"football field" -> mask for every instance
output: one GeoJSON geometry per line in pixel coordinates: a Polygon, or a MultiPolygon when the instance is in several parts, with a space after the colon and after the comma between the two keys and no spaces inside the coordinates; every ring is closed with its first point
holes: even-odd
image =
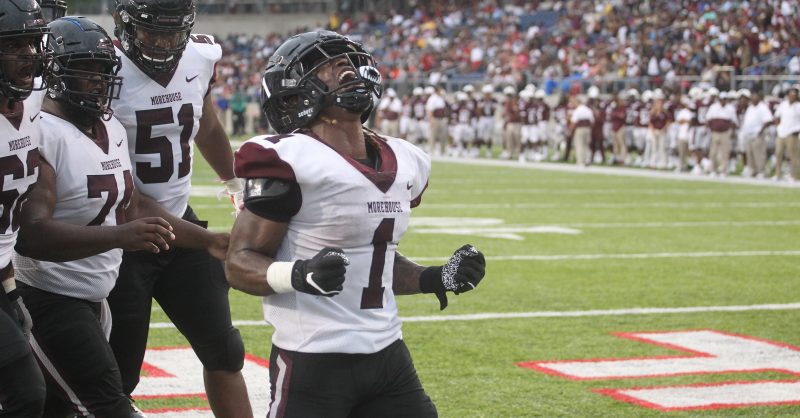
{"type": "MultiPolygon", "coordinates": [[[[444,417],[800,417],[800,229],[800,189],[719,182],[624,176],[585,172],[543,170],[515,164],[481,165],[437,161],[421,205],[412,214],[412,225],[400,244],[400,252],[421,264],[441,264],[463,243],[472,243],[486,254],[488,272],[476,291],[450,297],[450,306],[441,313],[434,295],[399,296],[400,315],[405,319],[404,335],[423,384],[444,417]]],[[[154,357],[144,375],[138,406],[144,410],[169,411],[176,416],[203,416],[202,382],[180,382],[180,373],[158,373],[177,363],[166,356],[154,357]],[[163,376],[171,376],[172,384],[158,386],[163,376]]],[[[232,315],[242,333],[251,360],[245,374],[258,412],[263,413],[268,384],[261,360],[269,357],[271,329],[263,324],[259,298],[231,290],[232,315]]],[[[229,202],[217,199],[215,176],[196,153],[192,207],[216,230],[229,230],[233,223],[229,202]]],[[[148,345],[163,353],[188,344],[156,306],[148,345]]]]}

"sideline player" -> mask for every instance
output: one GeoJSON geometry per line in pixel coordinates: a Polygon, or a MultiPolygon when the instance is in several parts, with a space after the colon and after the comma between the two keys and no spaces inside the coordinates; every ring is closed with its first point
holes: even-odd
{"type": "Polygon", "coordinates": [[[49,47],[53,52],[53,63],[48,79],[48,92],[41,109],[42,141],[38,183],[23,206],[19,240],[14,261],[20,283],[19,290],[27,302],[33,322],[31,345],[48,381],[48,399],[45,409],[45,417],[62,417],[71,411],[81,416],[114,417],[141,417],[123,393],[118,368],[107,340],[110,324],[105,298],[115,283],[123,249],[157,252],[169,249],[170,243],[208,249],[223,259],[227,249],[227,234],[214,234],[173,216],[150,199],[141,198],[134,190],[124,128],[112,116],[110,102],[118,93],[121,81],[117,74],[120,64],[110,38],[100,26],[85,17],[58,19],[50,23],[49,47]]]}
{"type": "MultiPolygon", "coordinates": [[[[117,0],[114,14],[117,53],[122,61],[121,75],[125,80],[118,100],[114,105],[115,114],[127,131],[135,185],[141,193],[153,198],[174,215],[190,221],[201,223],[188,205],[194,142],[232,195],[240,194],[242,185],[233,175],[233,157],[229,141],[215,113],[209,91],[215,80],[215,64],[221,57],[221,47],[208,35],[190,35],[196,12],[196,0],[117,0]]],[[[178,329],[188,340],[202,363],[205,388],[211,408],[218,417],[246,417],[252,414],[241,370],[244,359],[244,346],[238,330],[232,326],[228,296],[228,288],[221,263],[202,250],[175,248],[159,253],[125,252],[119,278],[109,298],[114,324],[110,341],[120,367],[125,394],[130,395],[138,383],[148,337],[152,298],[156,299],[178,329]]]]}
{"type": "Polygon", "coordinates": [[[38,117],[44,95],[41,84],[37,81],[45,65],[46,51],[43,39],[48,30],[40,8],[34,0],[0,1],[0,104],[0,132],[6,144],[0,150],[0,166],[2,215],[0,219],[0,335],[0,417],[39,417],[43,412],[45,400],[45,381],[27,342],[31,326],[31,319],[16,284],[11,258],[17,238],[19,209],[38,175],[40,132],[38,117]]]}
{"type": "Polygon", "coordinates": [[[322,31],[299,34],[285,41],[270,58],[263,80],[262,107],[279,136],[260,136],[247,141],[236,154],[236,174],[246,179],[245,208],[234,226],[226,270],[233,287],[264,298],[265,317],[275,328],[269,369],[272,389],[270,417],[436,417],[436,408],[423,389],[403,340],[394,294],[436,293],[445,307],[447,290],[459,293],[472,290],[484,276],[484,256],[471,245],[461,246],[444,266],[423,268],[397,253],[397,246],[408,226],[411,209],[419,204],[428,181],[430,157],[412,144],[396,138],[382,136],[362,127],[373,108],[373,96],[380,97],[382,80],[371,55],[358,44],[334,32],[322,31]]]}

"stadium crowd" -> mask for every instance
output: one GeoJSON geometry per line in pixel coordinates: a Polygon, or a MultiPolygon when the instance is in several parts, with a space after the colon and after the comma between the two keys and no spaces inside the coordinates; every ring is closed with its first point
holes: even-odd
{"type": "MultiPolygon", "coordinates": [[[[421,3],[407,16],[391,12],[384,15],[367,14],[361,19],[332,15],[328,27],[365,44],[376,57],[386,80],[391,84],[435,84],[444,80],[491,80],[494,85],[509,84],[521,86],[533,81],[573,79],[588,79],[648,76],[653,87],[677,84],[676,77],[702,76],[722,89],[730,88],[728,73],[722,73],[714,80],[713,66],[731,66],[738,75],[800,74],[800,59],[789,57],[800,45],[796,35],[800,30],[800,16],[796,2],[774,0],[758,2],[737,1],[717,2],[649,2],[622,0],[602,2],[571,1],[557,2],[482,1],[437,1],[421,3]]],[[[221,39],[225,53],[219,65],[229,94],[254,85],[250,79],[259,77],[268,57],[281,41],[282,35],[250,36],[233,34],[221,39]]],[[[298,34],[310,28],[297,28],[298,34]]],[[[249,92],[257,94],[257,87],[249,92]]]]}
{"type": "MultiPolygon", "coordinates": [[[[499,157],[531,161],[573,158],[580,164],[604,162],[723,175],[733,172],[762,177],[775,173],[776,159],[795,155],[795,145],[782,146],[774,123],[764,129],[766,163],[751,165],[762,157],[748,157],[749,134],[745,114],[750,103],[765,103],[773,112],[790,87],[785,83],[771,89],[759,82],[741,83],[733,90],[732,75],[800,75],[799,40],[791,35],[800,31],[800,15],[797,2],[781,1],[676,2],[606,1],[525,2],[488,0],[480,1],[436,1],[420,4],[410,13],[367,14],[361,19],[332,15],[328,26],[365,44],[376,56],[387,86],[395,87],[384,98],[378,127],[397,126],[395,133],[418,143],[441,143],[440,153],[475,156],[481,145],[497,144],[503,147],[499,157]],[[736,127],[731,130],[730,161],[724,164],[713,138],[704,113],[717,101],[734,110],[736,127]],[[596,120],[584,147],[585,130],[570,121],[583,98],[596,120]],[[431,96],[447,112],[431,119],[421,104],[431,96]],[[481,109],[481,103],[491,95],[494,105],[481,109]],[[761,98],[759,93],[768,90],[774,95],[761,98]],[[651,113],[655,113],[656,127],[651,127],[651,113]],[[447,88],[431,94],[439,84],[447,88]],[[619,120],[625,108],[625,122],[619,120]]],[[[248,103],[258,103],[260,76],[268,58],[281,41],[283,35],[250,36],[233,34],[220,39],[225,53],[218,66],[219,82],[214,91],[217,106],[232,113],[234,133],[243,134],[248,103]]],[[[255,129],[268,129],[263,120],[255,129]]]]}

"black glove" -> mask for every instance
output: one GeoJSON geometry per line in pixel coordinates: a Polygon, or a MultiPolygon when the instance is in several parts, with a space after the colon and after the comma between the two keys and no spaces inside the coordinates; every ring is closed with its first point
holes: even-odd
{"type": "Polygon", "coordinates": [[[423,293],[435,293],[440,302],[440,310],[445,309],[448,303],[446,292],[451,291],[457,295],[474,289],[485,275],[485,259],[483,254],[472,245],[467,244],[457,250],[444,266],[429,267],[420,274],[420,288],[423,293]]]}
{"type": "Polygon", "coordinates": [[[343,289],[343,283],[345,279],[346,266],[349,265],[349,261],[342,249],[336,248],[326,247],[317,254],[311,260],[299,260],[295,262],[292,269],[291,280],[292,287],[298,291],[310,294],[331,297],[339,294],[343,289]]]}
{"type": "Polygon", "coordinates": [[[12,317],[19,325],[25,337],[29,338],[32,327],[32,320],[30,314],[16,288],[6,295],[10,301],[10,305],[12,312],[12,317]]]}

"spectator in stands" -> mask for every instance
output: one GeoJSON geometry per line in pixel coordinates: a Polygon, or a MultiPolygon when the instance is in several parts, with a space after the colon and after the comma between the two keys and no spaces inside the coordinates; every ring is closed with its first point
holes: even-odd
{"type": "Polygon", "coordinates": [[[242,87],[239,87],[230,99],[230,108],[232,112],[233,135],[245,135],[245,126],[246,124],[245,113],[247,109],[248,98],[244,92],[242,87]]]}

